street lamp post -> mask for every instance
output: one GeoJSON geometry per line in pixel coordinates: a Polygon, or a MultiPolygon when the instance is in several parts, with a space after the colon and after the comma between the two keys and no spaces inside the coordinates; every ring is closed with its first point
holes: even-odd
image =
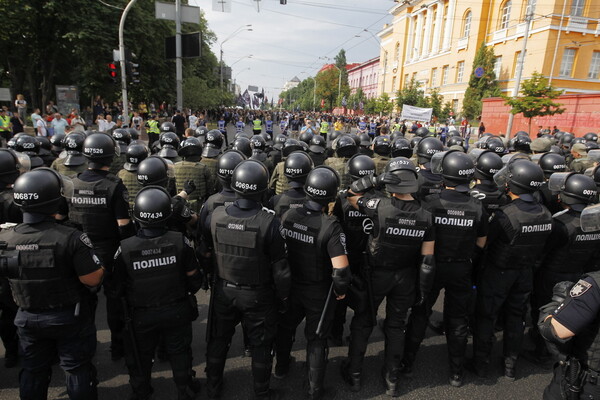
{"type": "Polygon", "coordinates": [[[234,77],[234,82],[233,84],[235,89],[236,81],[237,76],[243,72],[251,69],[251,67],[248,67],[238,72],[234,77]]]}
{"type": "Polygon", "coordinates": [[[123,110],[123,123],[128,125],[128,115],[129,111],[128,106],[127,83],[126,70],[125,54],[124,33],[124,28],[125,22],[127,15],[137,0],[130,0],[129,2],[123,11],[120,21],[119,28],[119,52],[121,75],[122,96],[123,110]]]}
{"type": "Polygon", "coordinates": [[[222,89],[223,85],[223,46],[225,43],[236,35],[244,31],[252,31],[252,26],[253,25],[249,24],[248,25],[244,25],[240,27],[237,29],[224,40],[221,42],[220,47],[220,86],[222,89]]]}

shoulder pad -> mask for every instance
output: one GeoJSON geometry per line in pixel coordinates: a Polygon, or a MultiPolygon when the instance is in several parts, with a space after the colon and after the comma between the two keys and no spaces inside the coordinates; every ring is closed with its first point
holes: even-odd
{"type": "MultiPolygon", "coordinates": [[[[93,245],[91,241],[86,233],[82,233],[79,238],[81,242],[85,245],[90,248],[93,248],[93,245]]],[[[120,251],[120,248],[119,249],[120,251]]]]}

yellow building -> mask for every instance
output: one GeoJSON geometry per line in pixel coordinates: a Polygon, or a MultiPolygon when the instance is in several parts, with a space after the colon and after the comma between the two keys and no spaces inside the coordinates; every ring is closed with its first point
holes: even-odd
{"type": "Polygon", "coordinates": [[[427,0],[403,0],[389,10],[393,17],[392,23],[388,25],[378,34],[381,40],[379,94],[385,92],[395,99],[397,91],[414,77],[427,92],[436,87],[444,97],[444,101],[450,101],[457,113],[462,109],[462,101],[473,67],[473,60],[479,46],[483,43],[493,48],[496,56],[495,72],[504,93],[511,94],[515,84],[515,75],[526,29],[526,16],[531,8],[532,16],[522,79],[529,79],[535,70],[552,80],[552,84],[568,93],[586,93],[600,91],[600,0],[427,0]]]}

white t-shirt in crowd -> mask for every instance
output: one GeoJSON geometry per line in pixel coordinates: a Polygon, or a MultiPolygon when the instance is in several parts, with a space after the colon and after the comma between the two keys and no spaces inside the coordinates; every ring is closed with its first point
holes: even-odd
{"type": "Polygon", "coordinates": [[[47,135],[46,123],[45,122],[42,118],[38,118],[36,122],[36,130],[38,135],[46,137],[47,135]]]}
{"type": "Polygon", "coordinates": [[[195,130],[197,127],[198,117],[194,115],[190,115],[189,118],[189,126],[190,128],[195,130]]]}

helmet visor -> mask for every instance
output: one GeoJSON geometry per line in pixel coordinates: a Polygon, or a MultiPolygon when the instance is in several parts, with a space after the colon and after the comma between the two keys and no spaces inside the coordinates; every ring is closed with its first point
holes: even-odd
{"type": "Polygon", "coordinates": [[[66,198],[70,200],[73,196],[74,192],[74,184],[71,178],[68,177],[64,175],[60,175],[61,181],[62,179],[61,195],[66,198]]]}
{"type": "Polygon", "coordinates": [[[468,153],[468,154],[476,165],[477,161],[481,155],[487,151],[486,149],[473,149],[473,150],[468,153]]]}
{"type": "Polygon", "coordinates": [[[510,179],[510,174],[509,167],[505,166],[493,176],[494,181],[499,188],[501,188],[505,187],[508,183],[510,179]]]}
{"type": "Polygon", "coordinates": [[[587,155],[588,159],[594,162],[600,162],[600,149],[592,149],[587,152],[587,155]]]}
{"type": "Polygon", "coordinates": [[[20,174],[22,174],[31,170],[31,161],[29,156],[23,153],[13,151],[13,155],[15,156],[16,160],[16,167],[20,174]]]}
{"type": "Polygon", "coordinates": [[[580,225],[581,229],[585,232],[593,232],[600,231],[600,204],[597,204],[586,207],[581,213],[580,220],[580,225]]]}
{"type": "Polygon", "coordinates": [[[174,165],[172,161],[170,160],[162,158],[165,162],[167,167],[167,175],[169,179],[174,179],[175,177],[174,165]]]}
{"type": "Polygon", "coordinates": [[[566,182],[568,178],[572,173],[568,172],[562,172],[558,173],[553,173],[550,177],[548,181],[548,189],[552,192],[559,192],[564,190],[566,182]]]}
{"type": "Polygon", "coordinates": [[[121,148],[119,144],[113,139],[115,150],[115,157],[116,157],[120,156],[121,152],[121,148]]]}
{"type": "Polygon", "coordinates": [[[444,158],[447,153],[448,152],[439,152],[432,155],[430,162],[430,169],[433,174],[441,175],[443,171],[442,165],[443,161],[444,158]]]}

